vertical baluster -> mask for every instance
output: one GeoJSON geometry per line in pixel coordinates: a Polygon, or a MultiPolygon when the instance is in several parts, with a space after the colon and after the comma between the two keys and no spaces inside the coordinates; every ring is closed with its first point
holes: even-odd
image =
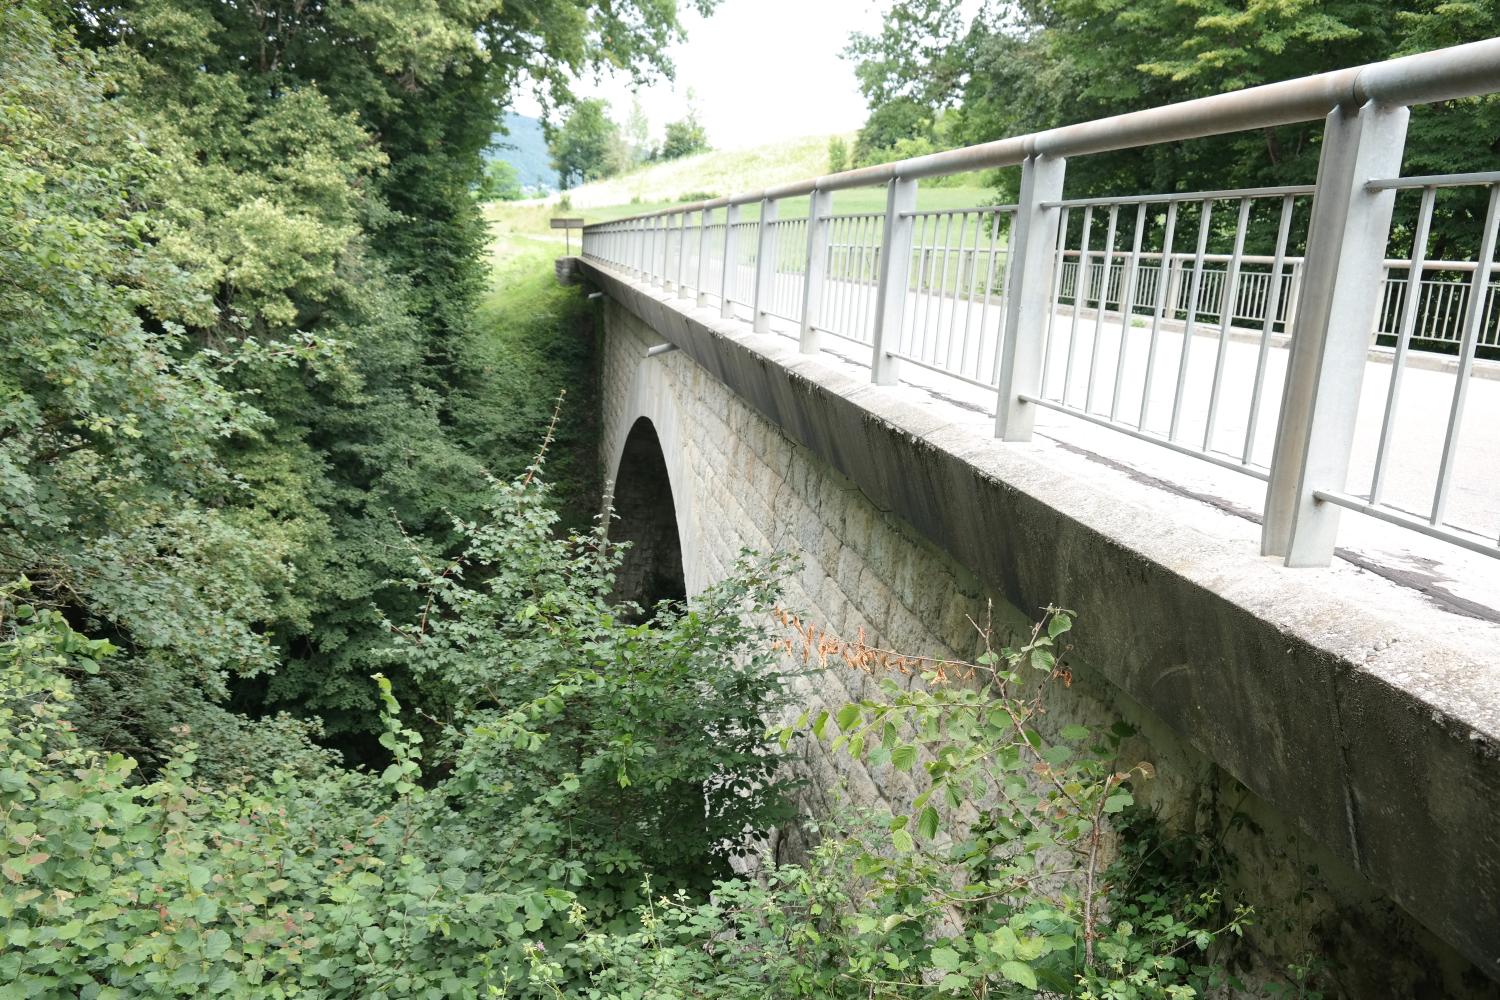
{"type": "Polygon", "coordinates": [[[1098,296],[1085,397],[1084,412],[1092,412],[1097,367],[1100,345],[1102,340],[1114,251],[1114,242],[1117,230],[1119,205],[1110,205],[1106,238],[1103,251],[1100,287],[1098,296]]]}
{"type": "Polygon", "coordinates": [[[705,307],[708,303],[708,290],[710,255],[710,240],[711,232],[709,223],[710,211],[707,207],[700,212],[700,228],[698,240],[698,260],[696,284],[696,306],[705,307]]]}
{"type": "MultiPolygon", "coordinates": [[[[986,256],[985,278],[979,324],[979,337],[974,374],[977,379],[983,367],[988,325],[988,313],[994,288],[995,272],[998,264],[997,247],[999,228],[1003,213],[998,211],[992,214],[986,256]]],[[[1003,325],[1003,304],[1000,324],[996,328],[992,356],[990,360],[988,382],[993,385],[998,382],[1001,338],[1005,336],[1003,325]]],[[[1005,268],[1001,268],[1001,288],[1005,286],[1009,262],[1007,255],[1005,268]]]]}
{"type": "Polygon", "coordinates": [[[1178,435],[1183,402],[1186,390],[1192,338],[1194,334],[1202,290],[1207,243],[1210,229],[1212,202],[1206,200],[1200,203],[1201,209],[1199,229],[1188,296],[1187,315],[1184,328],[1168,436],[1169,440],[1175,440],[1178,435]]]}
{"type": "Polygon", "coordinates": [[[1223,287],[1220,330],[1203,441],[1203,451],[1210,451],[1216,423],[1224,368],[1227,357],[1229,334],[1233,320],[1245,239],[1251,204],[1251,198],[1241,198],[1232,252],[1223,287]]]}
{"type": "MultiPolygon", "coordinates": [[[[1051,371],[1051,353],[1054,345],[1057,314],[1059,309],[1064,275],[1066,268],[1066,241],[1070,208],[1061,207],[1057,225],[1056,246],[1051,268],[1052,276],[1052,285],[1046,308],[1044,344],[1042,350],[1042,368],[1040,386],[1040,396],[1047,397],[1051,371]]],[[[1005,336],[1012,336],[1008,325],[1012,312],[1008,304],[1013,279],[1008,276],[1005,287],[1006,307],[1002,322],[1007,324],[1005,336]]],[[[1015,260],[1013,250],[1007,250],[1008,269],[1014,270],[1015,260]]],[[[1012,225],[1012,239],[1019,224],[1021,211],[1019,207],[1012,225]]]]}
{"type": "Polygon", "coordinates": [[[1287,195],[1283,197],[1274,259],[1267,285],[1268,296],[1262,328],[1241,462],[1248,465],[1251,460],[1258,424],[1266,369],[1268,361],[1272,329],[1278,313],[1282,296],[1283,274],[1294,206],[1294,196],[1287,195]]]}
{"type": "MultiPolygon", "coordinates": [[[[871,329],[873,325],[873,311],[875,304],[875,295],[870,294],[878,280],[880,227],[875,216],[867,217],[862,225],[860,275],[868,275],[868,281],[862,280],[860,284],[858,323],[861,330],[871,329]]],[[[895,339],[899,344],[899,331],[895,339]]]]}
{"type": "Polygon", "coordinates": [[[687,269],[689,238],[688,234],[689,228],[688,224],[689,212],[684,210],[680,216],[677,244],[676,290],[679,298],[687,298],[692,297],[687,285],[687,269]]]}
{"type": "Polygon", "coordinates": [[[1436,188],[1424,187],[1422,191],[1405,292],[1396,331],[1396,343],[1371,482],[1370,502],[1381,503],[1385,470],[1391,445],[1407,353],[1416,321],[1421,291],[1421,276],[1425,270],[1426,250],[1435,202],[1436,188]]]}
{"type": "Polygon", "coordinates": [[[1133,318],[1135,290],[1137,280],[1146,215],[1146,203],[1141,203],[1137,208],[1131,251],[1128,259],[1126,272],[1123,278],[1120,301],[1122,317],[1120,337],[1116,360],[1116,372],[1112,392],[1110,411],[1110,420],[1117,420],[1123,385],[1123,380],[1128,354],[1128,344],[1133,318]]]}
{"type": "Polygon", "coordinates": [[[739,204],[729,204],[726,209],[721,280],[720,303],[721,317],[727,319],[734,317],[733,296],[736,292],[738,264],[738,227],[740,208],[739,204]]]}
{"type": "Polygon", "coordinates": [[[929,328],[932,304],[930,271],[936,246],[936,235],[941,223],[937,215],[923,215],[916,234],[917,247],[916,251],[918,271],[915,283],[916,298],[913,303],[912,329],[908,333],[907,352],[916,357],[921,357],[929,338],[929,328]]]}
{"type": "Polygon", "coordinates": [[[840,221],[842,232],[840,267],[841,282],[838,292],[838,327],[845,335],[863,341],[862,331],[855,329],[850,322],[850,306],[855,275],[853,265],[854,219],[847,218],[840,221]]]}
{"type": "Polygon", "coordinates": [[[1452,483],[1452,477],[1472,368],[1482,324],[1487,289],[1494,264],[1494,252],[1500,220],[1500,184],[1492,184],[1476,267],[1469,288],[1462,329],[1458,364],[1430,521],[1435,526],[1443,523],[1452,483]]]}
{"type": "Polygon", "coordinates": [[[1161,324],[1167,311],[1171,306],[1169,299],[1173,283],[1171,278],[1175,231],[1180,203],[1174,201],[1169,203],[1165,223],[1161,264],[1158,274],[1155,303],[1148,344],[1148,353],[1137,429],[1145,429],[1154,376],[1161,324]]]}
{"type": "Polygon", "coordinates": [[[1072,313],[1063,384],[1059,400],[1066,406],[1071,389],[1078,336],[1080,312],[1089,295],[1088,290],[1090,284],[1089,243],[1091,232],[1093,209],[1092,205],[1085,207],[1079,254],[1074,283],[1072,313]]]}

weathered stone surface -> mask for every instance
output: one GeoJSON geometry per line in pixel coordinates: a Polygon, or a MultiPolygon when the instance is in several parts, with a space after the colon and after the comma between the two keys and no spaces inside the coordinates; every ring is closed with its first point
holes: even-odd
{"type": "MultiPolygon", "coordinates": [[[[1392,622],[1318,586],[1318,577],[1285,571],[1047,468],[1025,450],[975,438],[972,430],[795,352],[793,344],[675,302],[583,261],[585,274],[608,293],[604,399],[606,473],[616,472],[627,433],[644,416],[659,434],[672,486],[688,593],[727,573],[741,548],[797,550],[807,563],[790,587],[786,602],[831,630],[914,653],[968,656],[976,650],[971,617],[994,601],[996,620],[1019,627],[1035,609],[1056,602],[1080,612],[1073,666],[1079,682],[1052,707],[1056,720],[1093,722],[1122,715],[1141,729],[1140,752],[1158,765],[1149,798],[1176,824],[1225,836],[1250,896],[1271,901],[1280,925],[1259,932],[1265,946],[1286,962],[1310,954],[1329,956],[1350,996],[1485,996],[1495,990],[1453,947],[1493,976],[1500,972],[1500,703],[1492,650],[1466,650],[1420,623],[1392,622]],[[661,329],[683,350],[645,360],[661,329]],[[1235,809],[1254,822],[1225,828],[1235,809]]],[[[905,775],[875,774],[817,749],[806,762],[818,796],[838,778],[856,803],[902,806],[916,790],[905,775]]],[[[802,682],[809,703],[834,708],[867,689],[868,677],[833,670],[802,682]]]]}

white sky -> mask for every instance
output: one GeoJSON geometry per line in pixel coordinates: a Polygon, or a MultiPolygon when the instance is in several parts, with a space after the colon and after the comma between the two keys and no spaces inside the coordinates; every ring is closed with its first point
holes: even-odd
{"type": "MultiPolygon", "coordinates": [[[[640,89],[639,96],[656,138],[665,123],[685,115],[689,87],[711,143],[720,148],[746,147],[801,136],[853,131],[863,123],[867,109],[857,89],[852,64],[839,56],[852,32],[877,30],[888,0],[723,0],[707,20],[690,11],[683,18],[688,40],[670,48],[677,79],[640,89]]],[[[627,80],[580,81],[575,89],[581,96],[602,97],[611,103],[611,117],[623,126],[631,108],[631,92],[627,80]]],[[[536,115],[539,108],[529,97],[516,103],[519,114],[536,115]]]]}

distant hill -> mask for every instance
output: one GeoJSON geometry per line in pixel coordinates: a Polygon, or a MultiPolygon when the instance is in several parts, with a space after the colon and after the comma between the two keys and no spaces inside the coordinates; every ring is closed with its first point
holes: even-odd
{"type": "Polygon", "coordinates": [[[557,178],[550,162],[550,156],[539,119],[508,112],[504,120],[505,134],[497,133],[493,138],[491,147],[484,152],[486,160],[500,159],[510,163],[516,168],[522,188],[550,192],[556,190],[557,178]]]}

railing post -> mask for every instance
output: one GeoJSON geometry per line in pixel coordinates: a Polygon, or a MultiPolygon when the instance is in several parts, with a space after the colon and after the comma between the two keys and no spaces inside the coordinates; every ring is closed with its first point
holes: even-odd
{"type": "Polygon", "coordinates": [[[821,319],[821,307],[829,233],[828,217],[832,210],[832,192],[815,189],[810,196],[807,226],[807,253],[799,339],[799,350],[803,353],[816,353],[821,345],[821,334],[816,325],[821,319]]]}
{"type": "Polygon", "coordinates": [[[897,381],[900,361],[890,353],[896,346],[904,322],[911,261],[914,220],[911,215],[916,205],[917,184],[916,180],[896,177],[889,182],[881,248],[872,347],[872,381],[880,385],[891,385],[897,381]]]}
{"type": "Polygon", "coordinates": [[[657,277],[657,284],[667,291],[672,291],[672,217],[669,213],[662,216],[657,216],[657,230],[660,234],[661,242],[661,272],[657,277]]]}
{"type": "Polygon", "coordinates": [[[686,281],[686,265],[688,257],[686,250],[686,246],[689,212],[683,211],[680,215],[680,221],[678,235],[677,279],[676,284],[678,296],[682,298],[691,297],[686,281]]]}
{"type": "Polygon", "coordinates": [[[757,252],[752,303],[752,325],[755,333],[770,333],[770,316],[767,310],[771,299],[775,274],[775,238],[773,224],[777,219],[778,203],[770,199],[762,199],[760,210],[760,217],[757,233],[757,252]]]}
{"type": "Polygon", "coordinates": [[[708,209],[703,209],[700,214],[699,253],[698,258],[698,271],[696,283],[697,294],[696,305],[702,307],[708,304],[708,291],[706,286],[708,272],[709,250],[709,219],[710,213],[708,209]]]}
{"type": "Polygon", "coordinates": [[[740,209],[738,204],[731,204],[726,209],[724,248],[721,281],[721,318],[733,318],[734,314],[732,299],[736,287],[737,257],[737,241],[736,226],[739,220],[740,209]]]}
{"type": "Polygon", "coordinates": [[[1285,557],[1286,566],[1322,566],[1332,562],[1338,523],[1338,507],[1315,499],[1314,490],[1341,491],[1345,488],[1369,338],[1396,192],[1367,189],[1369,179],[1399,176],[1409,112],[1405,107],[1383,107],[1370,102],[1360,109],[1337,107],[1326,119],[1303,274],[1268,485],[1262,536],[1262,554],[1285,557]]]}
{"type": "Polygon", "coordinates": [[[646,218],[639,222],[641,243],[640,252],[640,275],[643,283],[650,283],[652,266],[652,248],[654,241],[654,219],[646,218]]]}
{"type": "Polygon", "coordinates": [[[1283,327],[1283,335],[1289,335],[1292,329],[1292,322],[1295,318],[1300,299],[1302,264],[1300,259],[1288,261],[1285,300],[1279,312],[1286,317],[1283,327]]]}
{"type": "MultiPolygon", "coordinates": [[[[1053,266],[1062,267],[1062,261],[1053,262],[1061,209],[1045,205],[1062,199],[1066,159],[1033,154],[1023,162],[1018,204],[1010,239],[1009,286],[1006,290],[996,415],[996,436],[1006,441],[1025,441],[1031,439],[1036,407],[1025,402],[1023,396],[1039,394],[1042,382],[1046,335],[1050,316],[1053,266]]],[[[1075,281],[1074,310],[1080,305],[1079,281],[1075,281]]]]}

